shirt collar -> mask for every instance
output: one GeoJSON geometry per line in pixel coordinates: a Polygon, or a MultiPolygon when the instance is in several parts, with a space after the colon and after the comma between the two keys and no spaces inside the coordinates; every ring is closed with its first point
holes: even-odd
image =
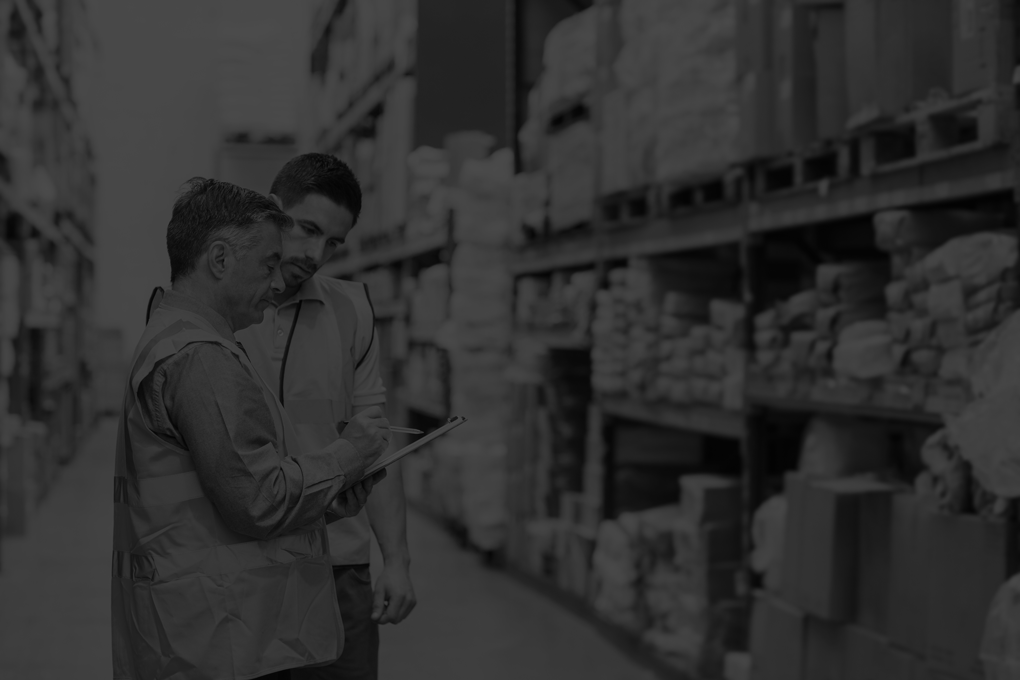
{"type": "Polygon", "coordinates": [[[316,274],[306,280],[292,297],[285,302],[276,306],[280,308],[303,301],[315,301],[325,303],[326,300],[324,291],[320,279],[320,275],[316,274]]]}
{"type": "Polygon", "coordinates": [[[234,335],[227,322],[221,315],[210,307],[193,297],[173,290],[166,290],[160,306],[172,307],[198,315],[210,324],[215,332],[227,340],[236,342],[234,335]]]}

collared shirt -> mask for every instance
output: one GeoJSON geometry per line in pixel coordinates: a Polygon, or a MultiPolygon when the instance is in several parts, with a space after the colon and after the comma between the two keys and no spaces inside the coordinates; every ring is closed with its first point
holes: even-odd
{"type": "MultiPolygon", "coordinates": [[[[348,480],[345,469],[356,465],[360,455],[349,442],[339,439],[319,450],[297,454],[295,441],[291,457],[280,458],[274,422],[257,377],[241,361],[222,346],[212,343],[192,343],[158,365],[139,385],[138,399],[147,426],[158,435],[190,451],[203,489],[233,530],[262,540],[297,530],[322,517],[348,480]]],[[[212,309],[192,297],[168,290],[160,306],[174,307],[202,316],[224,340],[237,343],[226,321],[212,309]]]]}
{"type": "MultiPolygon", "coordinates": [[[[299,306],[306,302],[328,304],[319,276],[313,276],[305,281],[292,298],[281,304],[270,306],[265,312],[263,323],[246,329],[246,335],[257,333],[262,344],[271,344],[271,357],[275,376],[279,376],[291,331],[294,327],[295,315],[299,306]]],[[[358,354],[359,359],[355,367],[353,395],[349,395],[353,408],[357,409],[386,404],[386,390],[380,376],[380,355],[378,338],[375,334],[373,323],[372,327],[359,329],[361,344],[366,344],[368,348],[358,354]]]]}
{"type": "MultiPolygon", "coordinates": [[[[379,375],[379,343],[374,331],[374,315],[366,289],[362,284],[315,275],[305,281],[292,298],[281,304],[267,309],[262,322],[238,332],[238,336],[247,348],[254,367],[280,398],[306,447],[322,446],[335,430],[336,424],[364,407],[385,403],[385,389],[379,375]]],[[[365,511],[356,516],[328,524],[330,548],[334,566],[369,563],[371,526],[365,511]]]]}

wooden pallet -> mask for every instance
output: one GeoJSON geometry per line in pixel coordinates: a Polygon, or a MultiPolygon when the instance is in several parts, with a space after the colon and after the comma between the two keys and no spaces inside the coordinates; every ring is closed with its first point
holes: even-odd
{"type": "Polygon", "coordinates": [[[694,180],[677,181],[665,183],[662,187],[659,202],[662,212],[666,215],[672,215],[702,208],[735,204],[741,201],[746,196],[747,176],[743,168],[732,168],[716,176],[702,178],[694,180]]]}
{"type": "Polygon", "coordinates": [[[750,170],[754,196],[760,197],[801,190],[814,190],[824,183],[851,179],[857,171],[858,160],[855,144],[848,141],[828,144],[822,147],[752,166],[750,170]]]}
{"type": "Polygon", "coordinates": [[[658,192],[655,186],[649,185],[629,190],[614,193],[602,198],[598,202],[599,219],[601,223],[613,226],[621,226],[632,225],[647,222],[659,216],[658,192]]]}
{"type": "Polygon", "coordinates": [[[901,116],[891,122],[880,123],[864,131],[859,139],[861,175],[866,176],[933,162],[995,146],[1006,139],[1007,119],[1004,115],[1003,98],[993,87],[962,98],[929,104],[901,116]]]}

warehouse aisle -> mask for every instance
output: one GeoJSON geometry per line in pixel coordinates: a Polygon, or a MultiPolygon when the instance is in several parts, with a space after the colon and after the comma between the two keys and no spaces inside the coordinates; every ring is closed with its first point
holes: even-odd
{"type": "Polygon", "coordinates": [[[26,538],[5,538],[1,544],[2,558],[0,577],[0,678],[23,680],[109,680],[112,676],[110,629],[110,558],[112,547],[112,485],[116,420],[104,420],[64,471],[31,524],[26,538]]]}
{"type": "Polygon", "coordinates": [[[425,678],[507,680],[557,680],[580,678],[587,680],[650,680],[654,677],[608,644],[590,625],[500,571],[484,567],[479,556],[459,548],[451,536],[431,521],[413,513],[409,517],[409,537],[412,554],[412,572],[419,606],[402,625],[383,627],[381,677],[386,680],[402,678],[425,678]]]}
{"type": "MultiPolygon", "coordinates": [[[[387,680],[422,677],[550,680],[568,678],[591,680],[644,680],[648,674],[608,645],[587,624],[501,573],[483,567],[478,557],[459,548],[452,537],[432,523],[412,513],[409,528],[419,606],[403,625],[383,629],[382,677],[387,680]]],[[[109,680],[111,674],[109,624],[109,558],[111,547],[112,472],[116,422],[108,419],[96,431],[77,458],[65,470],[34,521],[28,538],[10,538],[3,541],[0,591],[0,678],[35,680],[109,680]]]]}

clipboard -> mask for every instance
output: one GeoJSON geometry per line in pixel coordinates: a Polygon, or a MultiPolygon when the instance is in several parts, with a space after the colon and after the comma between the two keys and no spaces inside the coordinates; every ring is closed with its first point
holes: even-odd
{"type": "Polygon", "coordinates": [[[378,460],[365,470],[362,479],[367,478],[384,468],[400,460],[424,445],[445,434],[467,421],[466,417],[454,416],[449,419],[447,423],[410,444],[395,452],[378,460]]]}

